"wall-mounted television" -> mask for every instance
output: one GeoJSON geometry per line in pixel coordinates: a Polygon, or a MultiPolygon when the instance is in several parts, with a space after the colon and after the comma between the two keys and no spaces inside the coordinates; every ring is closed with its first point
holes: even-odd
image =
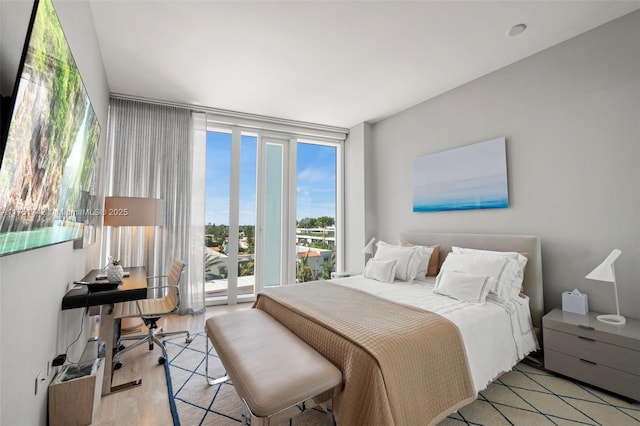
{"type": "Polygon", "coordinates": [[[35,0],[13,94],[9,108],[9,123],[4,140],[0,141],[0,256],[83,237],[84,224],[93,212],[87,211],[100,132],[100,126],[51,0],[35,0]]]}

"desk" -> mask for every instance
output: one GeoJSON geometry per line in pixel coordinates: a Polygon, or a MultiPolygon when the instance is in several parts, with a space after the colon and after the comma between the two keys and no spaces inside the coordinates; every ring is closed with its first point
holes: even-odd
{"type": "MultiPolygon", "coordinates": [[[[105,342],[105,367],[104,371],[105,377],[103,381],[102,392],[103,396],[130,388],[141,384],[141,380],[137,380],[116,386],[112,386],[114,343],[114,334],[115,320],[113,316],[113,303],[143,299],[147,298],[147,289],[146,272],[144,267],[134,267],[132,268],[124,268],[125,272],[129,272],[129,277],[123,278],[123,282],[117,289],[104,291],[90,292],[87,286],[79,286],[68,291],[62,299],[62,309],[85,308],[91,306],[101,306],[99,339],[105,342]]],[[[93,270],[80,281],[87,282],[102,282],[96,280],[96,275],[104,271],[101,270],[93,270]]]]}

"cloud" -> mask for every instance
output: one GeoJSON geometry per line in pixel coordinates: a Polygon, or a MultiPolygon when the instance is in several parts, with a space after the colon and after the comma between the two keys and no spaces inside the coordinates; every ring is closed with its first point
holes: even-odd
{"type": "Polygon", "coordinates": [[[304,196],[305,197],[310,195],[310,192],[306,189],[299,186],[297,188],[297,193],[299,197],[302,196],[304,196]]]}
{"type": "Polygon", "coordinates": [[[319,168],[315,168],[309,167],[299,172],[297,176],[298,181],[302,181],[311,183],[316,182],[335,181],[335,176],[330,175],[326,170],[319,168]]]}

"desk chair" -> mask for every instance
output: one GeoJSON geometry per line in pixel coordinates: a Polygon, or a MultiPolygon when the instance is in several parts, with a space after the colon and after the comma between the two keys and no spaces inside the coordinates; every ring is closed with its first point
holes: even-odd
{"type": "Polygon", "coordinates": [[[123,364],[118,360],[121,355],[148,341],[149,350],[153,350],[154,342],[162,349],[163,356],[158,359],[159,364],[164,364],[167,357],[166,348],[158,338],[173,335],[186,334],[186,343],[190,343],[193,339],[187,330],[164,332],[161,326],[159,329],[157,323],[159,319],[177,312],[180,304],[180,297],[179,286],[185,266],[181,260],[175,259],[168,275],[147,277],[147,281],[155,279],[166,279],[168,285],[156,286],[149,286],[150,289],[157,290],[165,296],[154,298],[150,298],[119,303],[115,304],[114,311],[114,317],[119,319],[137,317],[141,318],[148,329],[147,335],[122,337],[120,341],[129,340],[137,340],[131,346],[121,347],[114,357],[114,369],[120,368],[123,364]]]}

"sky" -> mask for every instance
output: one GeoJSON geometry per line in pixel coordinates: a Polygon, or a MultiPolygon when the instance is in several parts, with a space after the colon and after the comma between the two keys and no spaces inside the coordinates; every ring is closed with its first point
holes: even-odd
{"type": "MultiPolygon", "coordinates": [[[[336,147],[301,143],[297,144],[297,220],[307,217],[327,216],[335,218],[336,183],[336,147]]],[[[231,134],[215,132],[208,132],[207,138],[206,181],[206,204],[205,223],[219,224],[228,224],[230,185],[231,134]]],[[[241,139],[240,182],[240,225],[255,225],[256,207],[257,141],[257,137],[244,135],[241,139]]]]}

